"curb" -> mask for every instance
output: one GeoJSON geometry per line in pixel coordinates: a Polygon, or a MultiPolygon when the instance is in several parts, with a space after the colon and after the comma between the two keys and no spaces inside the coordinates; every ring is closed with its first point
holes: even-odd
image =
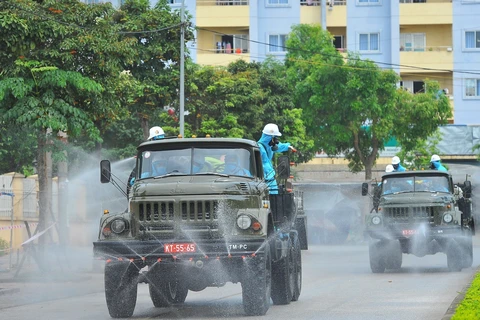
{"type": "Polygon", "coordinates": [[[445,314],[442,318],[441,320],[450,320],[454,314],[458,305],[462,302],[464,298],[466,293],[470,287],[472,282],[476,276],[480,271],[480,268],[477,268],[476,272],[473,274],[469,282],[458,294],[452,302],[445,314]]]}
{"type": "Polygon", "coordinates": [[[0,288],[0,296],[3,295],[7,294],[16,293],[20,291],[20,289],[18,288],[0,288]]]}

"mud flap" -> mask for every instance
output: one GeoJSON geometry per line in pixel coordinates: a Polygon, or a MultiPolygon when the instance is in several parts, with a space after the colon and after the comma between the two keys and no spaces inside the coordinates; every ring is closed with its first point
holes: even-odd
{"type": "Polygon", "coordinates": [[[305,215],[298,215],[295,220],[295,224],[294,226],[298,233],[298,237],[300,242],[300,248],[303,250],[308,250],[307,226],[307,216],[305,215]]]}

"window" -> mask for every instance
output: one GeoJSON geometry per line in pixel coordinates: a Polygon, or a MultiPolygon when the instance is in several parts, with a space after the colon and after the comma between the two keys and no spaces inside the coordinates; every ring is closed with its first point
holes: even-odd
{"type": "Polygon", "coordinates": [[[334,36],[333,44],[337,50],[340,49],[344,49],[344,36],[342,35],[338,36],[334,36]]]}
{"type": "Polygon", "coordinates": [[[425,33],[401,33],[400,36],[400,51],[425,51],[426,41],[426,37],[425,33]]]}
{"type": "Polygon", "coordinates": [[[270,35],[269,38],[269,52],[284,52],[286,51],[285,44],[287,37],[287,35],[270,35]]]}
{"type": "Polygon", "coordinates": [[[247,53],[249,48],[249,39],[248,35],[244,34],[238,34],[236,35],[216,35],[214,39],[216,53],[247,53]]]}
{"type": "Polygon", "coordinates": [[[377,52],[380,50],[379,45],[379,33],[361,33],[363,34],[359,34],[359,51],[362,51],[377,52]]]}
{"type": "Polygon", "coordinates": [[[265,0],[267,1],[267,5],[273,6],[282,5],[287,5],[289,4],[289,0],[265,0]]]}
{"type": "Polygon", "coordinates": [[[465,34],[465,48],[468,49],[480,49],[480,31],[466,31],[465,34]]]}
{"type": "Polygon", "coordinates": [[[400,86],[409,92],[413,93],[424,92],[424,85],[425,85],[423,81],[415,81],[408,80],[404,81],[400,81],[400,86]]]}
{"type": "Polygon", "coordinates": [[[476,98],[480,98],[480,79],[465,79],[465,97],[476,98]]]}
{"type": "Polygon", "coordinates": [[[357,5],[378,5],[380,4],[380,0],[357,0],[357,5]]]}

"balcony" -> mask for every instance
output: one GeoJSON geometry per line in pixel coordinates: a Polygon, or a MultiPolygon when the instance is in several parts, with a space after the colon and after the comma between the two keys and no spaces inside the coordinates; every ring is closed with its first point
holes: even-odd
{"type": "Polygon", "coordinates": [[[452,4],[451,0],[432,0],[425,3],[400,3],[399,12],[400,10],[400,25],[424,25],[447,24],[452,24],[452,4]]]}
{"type": "MultiPolygon", "coordinates": [[[[327,12],[326,16],[327,20],[327,27],[346,27],[346,20],[347,16],[346,11],[346,0],[327,0],[327,12]]],[[[321,24],[321,0],[301,0],[300,18],[300,22],[306,24],[321,24]]]]}
{"type": "Polygon", "coordinates": [[[402,67],[400,67],[400,73],[426,73],[445,72],[445,70],[453,70],[453,53],[450,47],[437,46],[439,47],[434,47],[416,48],[415,51],[403,51],[400,47],[400,63],[402,67]],[[406,65],[417,67],[415,68],[404,67],[406,65]],[[423,68],[431,69],[433,70],[417,69],[418,67],[423,68]]]}
{"type": "Polygon", "coordinates": [[[248,27],[250,23],[249,14],[249,0],[236,0],[232,1],[224,0],[196,0],[196,25],[200,27],[237,27],[241,26],[248,27]]]}
{"type": "Polygon", "coordinates": [[[203,65],[221,66],[225,66],[232,62],[242,59],[246,61],[246,62],[250,62],[250,53],[238,53],[238,51],[235,53],[224,53],[217,50],[213,49],[211,50],[207,50],[199,51],[197,55],[197,63],[203,65]]]}

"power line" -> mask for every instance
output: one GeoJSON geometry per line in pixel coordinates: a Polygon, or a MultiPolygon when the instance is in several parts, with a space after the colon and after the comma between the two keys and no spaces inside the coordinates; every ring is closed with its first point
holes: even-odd
{"type": "MultiPolygon", "coordinates": [[[[421,70],[428,71],[454,72],[461,73],[480,75],[480,71],[478,72],[474,72],[459,70],[440,69],[432,68],[420,67],[407,65],[390,63],[374,61],[375,60],[369,60],[379,65],[383,65],[421,70]]],[[[286,49],[292,51],[305,52],[303,53],[316,54],[310,51],[297,48],[290,48],[286,46],[276,45],[270,44],[265,42],[249,39],[240,38],[243,40],[267,46],[276,47],[286,49]]],[[[231,36],[233,35],[223,33],[205,28],[196,26],[197,30],[202,30],[216,34],[227,36],[231,36]]],[[[366,61],[366,59],[356,58],[349,58],[350,60],[361,61],[366,61]]],[[[328,54],[323,54],[324,56],[331,57],[336,57],[328,54]]]]}

